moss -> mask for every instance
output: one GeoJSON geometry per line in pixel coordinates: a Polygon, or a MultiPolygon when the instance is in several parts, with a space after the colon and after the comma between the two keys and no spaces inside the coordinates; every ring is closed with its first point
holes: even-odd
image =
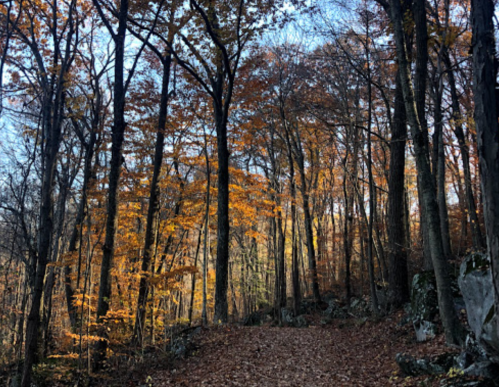
{"type": "Polygon", "coordinates": [[[413,321],[419,321],[423,320],[432,322],[438,312],[438,296],[436,288],[436,282],[433,271],[425,271],[415,275],[412,282],[411,297],[411,305],[413,321]]]}

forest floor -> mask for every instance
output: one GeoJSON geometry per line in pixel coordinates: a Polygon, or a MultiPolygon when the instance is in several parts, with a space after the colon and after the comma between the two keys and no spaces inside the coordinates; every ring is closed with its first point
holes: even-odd
{"type": "Polygon", "coordinates": [[[313,323],[307,328],[276,327],[266,326],[255,327],[227,326],[203,330],[195,340],[196,349],[185,359],[178,360],[170,369],[156,372],[148,376],[146,385],[159,386],[235,386],[283,387],[300,386],[310,387],[318,386],[370,386],[439,386],[442,378],[426,376],[417,378],[405,377],[401,375],[394,356],[400,352],[407,353],[417,358],[455,351],[445,346],[442,335],[427,343],[416,343],[411,324],[399,327],[396,315],[378,322],[359,320],[335,320],[332,325],[323,326],[313,323]]]}

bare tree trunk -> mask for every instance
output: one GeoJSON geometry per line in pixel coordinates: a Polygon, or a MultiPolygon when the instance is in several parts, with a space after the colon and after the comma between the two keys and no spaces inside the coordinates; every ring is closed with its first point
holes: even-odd
{"type": "MultiPolygon", "coordinates": [[[[400,0],[391,0],[390,4],[400,73],[405,105],[414,145],[416,162],[421,185],[423,204],[427,211],[426,215],[432,259],[436,278],[439,304],[439,308],[448,344],[459,344],[462,340],[462,330],[454,308],[450,281],[448,264],[443,252],[438,209],[435,189],[431,172],[424,130],[418,116],[418,110],[415,100],[405,42],[403,27],[403,18],[400,0]]],[[[426,29],[426,15],[424,0],[416,0],[416,7],[419,11],[415,17],[416,21],[416,33],[421,37],[426,29]]],[[[427,56],[427,46],[426,41],[420,39],[418,43],[418,55],[427,56]]]]}
{"type": "MultiPolygon", "coordinates": [[[[61,138],[61,133],[65,103],[65,91],[67,75],[74,57],[71,48],[76,26],[73,16],[75,1],[68,6],[67,23],[68,28],[65,37],[65,49],[64,53],[57,51],[54,60],[50,65],[59,67],[57,74],[49,81],[47,72],[39,71],[42,80],[41,121],[43,145],[41,153],[42,173],[40,200],[38,250],[33,263],[32,270],[35,274],[34,285],[31,307],[28,317],[26,331],[25,354],[21,387],[30,387],[32,367],[37,358],[38,352],[38,338],[40,323],[40,310],[47,264],[49,259],[52,243],[53,225],[53,191],[57,159],[61,138]]],[[[37,63],[41,70],[45,68],[41,55],[35,43],[32,54],[36,57],[37,63]]],[[[52,5],[55,29],[59,18],[56,0],[52,5]]],[[[63,44],[62,35],[52,43],[58,45],[63,44]]],[[[54,30],[54,36],[58,36],[58,31],[54,30]]]]}
{"type": "MultiPolygon", "coordinates": [[[[58,206],[56,213],[56,222],[51,251],[52,258],[51,262],[57,262],[61,247],[60,245],[64,226],[64,222],[66,211],[67,198],[70,182],[70,178],[67,166],[63,168],[62,178],[60,182],[58,206]]],[[[48,354],[48,349],[50,337],[50,323],[52,312],[52,293],[55,283],[55,269],[53,266],[49,268],[49,273],[45,281],[45,286],[43,298],[42,312],[42,325],[43,347],[43,355],[45,358],[48,354]]]]}
{"type": "Polygon", "coordinates": [[[351,280],[351,258],[352,242],[350,236],[350,230],[352,229],[353,219],[353,199],[352,195],[347,187],[347,182],[346,169],[343,181],[344,205],[345,210],[343,222],[343,245],[344,249],[345,269],[345,284],[347,304],[349,305],[350,301],[352,297],[351,280]]]}
{"type": "Polygon", "coordinates": [[[229,221],[229,154],[227,136],[227,127],[228,111],[220,111],[217,107],[215,115],[217,134],[218,162],[218,196],[217,201],[218,205],[217,214],[218,223],[217,232],[217,248],[216,271],[215,298],[215,311],[213,320],[215,324],[223,323],[227,323],[228,319],[228,303],[227,299],[228,281],[229,247],[229,230],[230,226],[229,221]]]}
{"type": "MultiPolygon", "coordinates": [[[[152,274],[153,272],[151,265],[154,255],[156,243],[156,238],[159,225],[160,197],[160,190],[159,183],[162,167],[163,160],[164,142],[167,117],[169,94],[169,86],[171,62],[171,54],[168,53],[162,60],[163,68],[163,73],[162,84],[155,149],[153,173],[150,189],[149,206],[147,216],[147,220],[144,247],[144,251],[141,268],[142,273],[152,274]]],[[[145,326],[145,319],[147,298],[149,289],[146,274],[143,274],[140,279],[136,316],[133,344],[142,346],[143,334],[145,326]]]]}
{"type": "MultiPolygon", "coordinates": [[[[111,31],[115,46],[114,85],[114,98],[113,109],[114,119],[112,131],[111,160],[110,164],[107,206],[107,215],[101,268],[97,309],[97,323],[103,323],[102,318],[108,313],[111,296],[111,280],[110,275],[114,256],[115,240],[118,212],[118,187],[123,159],[122,148],[126,126],[125,119],[125,97],[126,93],[124,79],[125,41],[129,2],[128,0],[120,0],[118,20],[118,29],[117,34],[111,31]]],[[[101,327],[99,334],[103,339],[96,342],[95,347],[93,368],[95,372],[100,369],[106,356],[107,342],[106,330],[101,327]]],[[[92,0],[99,10],[98,0],[92,0]]],[[[106,16],[101,15],[102,21],[107,22],[106,16]]]]}
{"type": "MultiPolygon", "coordinates": [[[[188,316],[189,324],[192,324],[192,318],[194,302],[196,286],[196,273],[193,273],[192,276],[191,289],[191,293],[188,316]]],[[[202,225],[199,231],[198,240],[197,242],[195,255],[194,266],[197,270],[199,252],[201,243],[202,229],[202,225]]]]}
{"type": "Polygon", "coordinates": [[[366,41],[365,50],[367,66],[367,81],[368,103],[367,143],[368,151],[368,158],[367,162],[369,189],[369,210],[368,233],[368,246],[367,244],[368,258],[369,278],[371,297],[372,308],[375,315],[378,315],[379,311],[378,299],[376,291],[373,250],[374,245],[373,234],[373,229],[375,213],[375,194],[374,179],[372,169],[372,146],[371,137],[372,115],[372,90],[371,75],[370,60],[369,41],[370,37],[369,30],[369,13],[366,11],[366,41]]]}
{"type": "Polygon", "coordinates": [[[205,149],[204,149],[207,173],[206,200],[205,220],[204,231],[203,263],[203,290],[202,313],[202,322],[205,327],[208,321],[207,316],[207,287],[208,259],[208,249],[209,227],[209,219],[210,197],[211,167],[210,166],[206,137],[205,135],[205,149]]]}
{"type": "Polygon", "coordinates": [[[314,298],[317,303],[321,302],[321,297],[319,287],[317,268],[314,243],[313,222],[310,210],[310,204],[307,180],[305,173],[305,163],[301,140],[298,133],[296,133],[298,138],[292,138],[292,141],[294,152],[300,175],[300,189],[302,194],[304,217],[306,241],[308,255],[309,267],[311,274],[311,285],[314,298]]]}
{"type": "Polygon", "coordinates": [[[388,228],[389,250],[390,272],[390,302],[393,307],[397,308],[409,301],[410,297],[408,273],[405,227],[405,210],[404,206],[405,200],[405,152],[407,137],[407,126],[404,102],[401,88],[399,71],[397,71],[396,80],[394,116],[392,126],[392,136],[390,146],[390,166],[388,204],[388,228]]]}
{"type": "MultiPolygon", "coordinates": [[[[89,187],[92,177],[92,165],[97,135],[97,131],[100,120],[101,95],[98,83],[93,91],[96,99],[94,115],[91,125],[91,131],[88,143],[84,143],[85,151],[85,158],[83,174],[83,182],[81,190],[81,198],[78,204],[76,219],[74,223],[69,241],[68,254],[74,253],[79,249],[81,230],[86,214],[87,202],[87,198],[89,187]]],[[[75,328],[77,319],[77,308],[74,306],[73,299],[75,291],[72,285],[71,277],[72,269],[71,265],[64,266],[64,276],[66,301],[71,327],[73,330],[75,328]]],[[[74,125],[79,125],[75,121],[74,125]]],[[[80,267],[77,271],[80,272],[80,267]]]]}
{"type": "MultiPolygon", "coordinates": [[[[497,94],[497,62],[494,33],[494,2],[490,0],[472,0],[471,4],[472,26],[473,36],[472,40],[473,56],[473,87],[475,102],[475,119],[480,162],[481,181],[484,198],[484,209],[488,251],[491,261],[495,300],[496,317],[499,310],[499,156],[499,152],[497,94]]],[[[495,320],[499,328],[499,319],[495,320]]]]}
{"type": "Polygon", "coordinates": [[[436,85],[434,85],[434,101],[435,99],[434,112],[435,129],[434,138],[434,161],[436,165],[434,169],[434,177],[436,178],[437,198],[440,220],[440,225],[442,237],[443,249],[446,259],[452,259],[452,252],[451,248],[448,215],[445,186],[445,156],[443,138],[443,128],[442,99],[443,87],[440,68],[441,66],[439,58],[438,60],[437,71],[436,75],[439,79],[436,85]]]}

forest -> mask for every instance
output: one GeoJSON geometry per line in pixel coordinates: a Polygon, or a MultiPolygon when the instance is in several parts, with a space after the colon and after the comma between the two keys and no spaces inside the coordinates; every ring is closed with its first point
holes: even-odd
{"type": "MultiPolygon", "coordinates": [[[[303,364],[339,354],[333,343],[358,343],[344,350],[374,358],[378,350],[367,342],[406,334],[411,349],[436,348],[474,361],[437,372],[452,381],[447,386],[489,385],[457,383],[469,377],[480,383],[499,375],[499,162],[499,104],[495,1],[487,0],[0,0],[0,384],[8,386],[199,385],[323,386],[432,385],[422,372],[404,370],[400,354],[380,352],[392,366],[384,380],[338,379],[338,369],[325,372],[323,381],[259,381],[255,370],[245,383],[229,379],[230,357],[238,358],[255,340],[287,347],[293,339],[301,349],[315,343],[303,364]],[[192,343],[178,344],[178,338],[196,331],[196,349],[189,352],[214,368],[224,368],[223,379],[188,379],[190,360],[171,360],[192,343]],[[145,371],[125,383],[123,371],[143,367],[154,360],[177,368],[159,378],[145,371]],[[218,339],[230,352],[207,350],[218,339]],[[184,363],[186,380],[174,379],[184,363]],[[410,323],[394,325],[402,317],[410,323]]],[[[276,356],[273,360],[284,374],[286,359],[276,356]]]]}

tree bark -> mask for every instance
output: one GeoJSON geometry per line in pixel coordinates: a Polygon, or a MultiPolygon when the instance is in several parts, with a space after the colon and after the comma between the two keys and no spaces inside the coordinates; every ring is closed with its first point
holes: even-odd
{"type": "Polygon", "coordinates": [[[144,250],[141,268],[142,273],[140,278],[136,317],[133,340],[134,344],[142,346],[143,333],[145,326],[146,306],[149,286],[148,285],[147,276],[153,273],[151,266],[155,250],[157,233],[159,225],[160,197],[160,189],[159,184],[163,161],[164,141],[168,110],[169,90],[169,86],[171,62],[171,54],[169,53],[162,59],[163,69],[161,96],[159,111],[154,158],[153,175],[150,188],[149,205],[147,216],[147,220],[144,245],[144,250]]]}
{"type": "Polygon", "coordinates": [[[392,135],[390,145],[390,159],[388,205],[388,230],[390,274],[389,280],[390,302],[393,308],[399,308],[410,299],[407,258],[405,227],[405,152],[407,137],[407,123],[404,103],[400,80],[400,74],[397,70],[396,80],[395,99],[393,122],[391,129],[392,135]]]}
{"type": "Polygon", "coordinates": [[[439,54],[435,77],[437,82],[433,85],[434,109],[434,124],[435,128],[433,137],[434,139],[433,147],[434,163],[433,174],[436,182],[437,194],[437,200],[438,204],[443,247],[444,254],[447,260],[452,259],[452,252],[450,238],[448,215],[446,196],[445,185],[446,181],[445,176],[445,155],[443,139],[443,123],[442,104],[443,84],[440,53],[439,54]]]}
{"type": "MultiPolygon", "coordinates": [[[[111,294],[111,280],[110,275],[115,247],[115,240],[118,212],[118,189],[123,158],[122,147],[126,127],[124,110],[125,106],[124,62],[125,38],[129,4],[129,0],[121,0],[118,18],[118,32],[112,35],[115,46],[115,56],[113,98],[114,96],[113,111],[114,116],[112,130],[111,160],[110,164],[107,206],[107,215],[101,268],[97,309],[97,324],[102,322],[109,309],[111,294]]],[[[107,343],[105,330],[101,327],[99,335],[103,339],[96,342],[95,347],[93,368],[95,372],[100,369],[106,356],[107,343]]],[[[99,0],[94,0],[95,5],[99,0]]]]}
{"type": "MultiPolygon", "coordinates": [[[[41,110],[41,123],[43,144],[41,154],[41,170],[42,176],[40,198],[38,244],[38,251],[32,263],[32,271],[35,275],[32,301],[26,327],[25,358],[21,383],[21,387],[30,387],[32,368],[38,354],[38,337],[40,325],[40,312],[46,269],[51,250],[53,229],[53,191],[57,159],[60,144],[65,100],[66,79],[74,56],[71,46],[76,27],[76,23],[73,17],[76,3],[72,2],[68,7],[67,24],[68,28],[65,37],[66,50],[63,54],[57,50],[51,66],[58,66],[58,71],[49,82],[47,71],[40,71],[40,76],[42,87],[41,110]]],[[[45,65],[36,44],[30,48],[41,70],[45,69],[45,65]]],[[[54,1],[53,8],[54,28],[57,28],[58,16],[57,5],[54,1]]],[[[63,37],[58,35],[57,29],[52,36],[57,36],[52,43],[58,46],[62,44],[63,37]]]]}
{"type": "MultiPolygon", "coordinates": [[[[475,102],[475,119],[480,165],[481,182],[484,199],[484,212],[487,240],[487,247],[491,262],[495,299],[495,312],[497,317],[499,309],[499,151],[497,95],[497,63],[494,33],[494,2],[490,0],[472,0],[471,5],[472,24],[473,74],[473,87],[475,102]]],[[[499,329],[499,318],[497,322],[499,329]]]]}
{"type": "Polygon", "coordinates": [[[305,173],[305,164],[303,152],[301,145],[299,135],[298,138],[292,140],[296,159],[299,170],[301,183],[300,188],[302,196],[303,204],[305,231],[309,265],[309,269],[311,273],[311,285],[314,298],[317,303],[321,302],[321,297],[319,287],[317,268],[314,243],[313,222],[310,210],[310,206],[309,193],[307,187],[307,181],[305,173]]]}
{"type": "MultiPolygon", "coordinates": [[[[428,227],[430,247],[437,285],[439,309],[445,332],[447,342],[451,344],[460,344],[462,340],[462,330],[454,308],[450,281],[448,264],[443,252],[438,209],[435,189],[431,172],[424,130],[418,116],[418,109],[415,100],[406,48],[403,28],[402,24],[403,18],[400,0],[391,0],[391,14],[394,27],[394,34],[402,88],[405,106],[414,146],[417,169],[420,179],[423,203],[427,211],[426,223],[428,227]]],[[[417,34],[426,29],[426,13],[423,22],[417,23],[417,34]]],[[[425,55],[427,48],[423,48],[420,43],[418,54],[425,55]]],[[[424,0],[416,0],[418,7],[424,10],[424,0]]]]}

